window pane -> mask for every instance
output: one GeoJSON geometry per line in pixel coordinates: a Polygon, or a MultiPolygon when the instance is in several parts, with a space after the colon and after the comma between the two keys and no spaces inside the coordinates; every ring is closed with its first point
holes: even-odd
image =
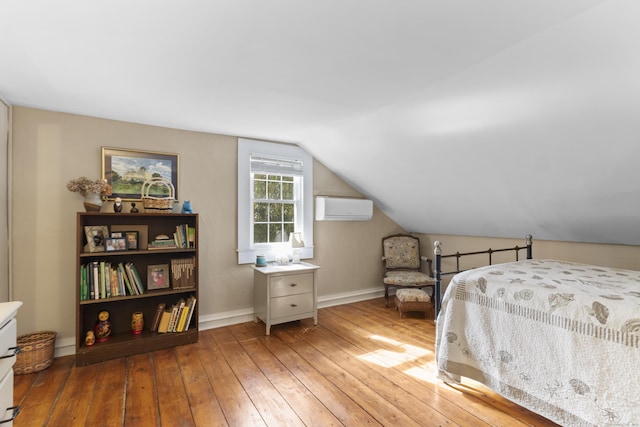
{"type": "Polygon", "coordinates": [[[294,220],[294,205],[289,203],[283,203],[282,206],[283,217],[283,221],[288,222],[293,222],[294,220]]]}
{"type": "Polygon", "coordinates": [[[282,204],[278,203],[271,203],[269,206],[269,221],[272,222],[281,222],[282,220],[282,204]]]}
{"type": "Polygon", "coordinates": [[[266,224],[254,224],[254,243],[266,243],[268,242],[267,238],[268,236],[267,231],[268,233],[268,225],[266,224]]]}
{"type": "Polygon", "coordinates": [[[267,222],[268,220],[268,203],[254,203],[254,222],[267,222]]]}
{"type": "Polygon", "coordinates": [[[254,182],[254,198],[257,199],[265,199],[266,197],[266,181],[262,181],[256,180],[254,182]]]}
{"type": "Polygon", "coordinates": [[[267,175],[263,174],[255,174],[254,177],[254,179],[266,180],[267,179],[267,175]]]}
{"type": "Polygon", "coordinates": [[[269,181],[268,184],[268,198],[271,199],[280,200],[281,198],[281,184],[282,183],[278,182],[269,181]]]}
{"type": "Polygon", "coordinates": [[[291,183],[283,182],[282,187],[282,199],[285,200],[293,200],[294,198],[294,187],[293,183],[291,183]]]}
{"type": "Polygon", "coordinates": [[[282,224],[275,224],[273,222],[269,228],[269,238],[270,242],[281,242],[283,241],[282,230],[282,224]]]}
{"type": "Polygon", "coordinates": [[[288,236],[292,233],[294,232],[294,224],[292,223],[285,223],[284,225],[285,235],[287,236],[286,241],[288,241],[288,236]]]}
{"type": "Polygon", "coordinates": [[[288,182],[293,182],[294,180],[295,179],[291,176],[284,176],[283,175],[282,180],[288,182]]]}

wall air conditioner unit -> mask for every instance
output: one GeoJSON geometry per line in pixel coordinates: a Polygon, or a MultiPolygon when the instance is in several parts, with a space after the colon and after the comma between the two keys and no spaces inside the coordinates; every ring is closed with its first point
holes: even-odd
{"type": "Polygon", "coordinates": [[[367,221],[372,219],[373,213],[373,204],[372,200],[347,198],[329,197],[318,196],[316,199],[316,215],[315,217],[317,221],[328,221],[332,220],[345,221],[367,221]]]}

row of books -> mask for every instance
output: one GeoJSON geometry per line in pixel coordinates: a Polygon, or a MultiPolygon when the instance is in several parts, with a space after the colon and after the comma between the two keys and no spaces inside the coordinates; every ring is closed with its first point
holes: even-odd
{"type": "Polygon", "coordinates": [[[153,321],[150,328],[151,332],[166,333],[177,333],[187,331],[195,310],[196,300],[196,296],[191,296],[186,299],[182,298],[168,309],[164,302],[158,305],[153,321]]]}
{"type": "Polygon", "coordinates": [[[172,285],[173,289],[191,288],[195,287],[195,278],[196,258],[194,257],[187,258],[171,259],[172,285]]]}
{"type": "Polygon", "coordinates": [[[176,231],[174,234],[174,240],[177,248],[195,248],[195,228],[186,224],[176,225],[176,231]]]}
{"type": "Polygon", "coordinates": [[[132,262],[115,264],[105,261],[94,261],[80,266],[80,298],[82,301],[109,298],[118,296],[135,295],[139,295],[144,293],[144,288],[138,272],[135,266],[132,262]]]}

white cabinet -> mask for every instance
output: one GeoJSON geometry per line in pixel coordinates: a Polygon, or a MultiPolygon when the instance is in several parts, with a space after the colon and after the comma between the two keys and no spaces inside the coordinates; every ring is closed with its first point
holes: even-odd
{"type": "Polygon", "coordinates": [[[264,267],[254,267],[254,308],[256,321],[261,320],[266,324],[266,335],[270,335],[270,329],[272,325],[313,317],[315,326],[317,323],[317,278],[319,266],[307,263],[280,265],[269,264],[264,267]]]}
{"type": "Polygon", "coordinates": [[[17,351],[17,325],[15,317],[23,302],[12,302],[0,303],[0,422],[4,426],[13,426],[12,421],[18,413],[18,408],[13,406],[13,365],[15,364],[17,351]]]}

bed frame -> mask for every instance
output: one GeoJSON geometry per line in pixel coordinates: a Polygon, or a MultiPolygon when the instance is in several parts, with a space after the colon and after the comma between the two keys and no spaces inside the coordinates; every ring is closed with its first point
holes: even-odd
{"type": "Polygon", "coordinates": [[[464,256],[488,254],[489,261],[488,265],[492,265],[492,254],[500,252],[511,251],[515,251],[515,260],[519,261],[519,251],[526,249],[526,259],[532,259],[532,235],[526,235],[526,246],[520,246],[498,249],[489,249],[481,251],[463,253],[457,252],[452,254],[442,255],[442,243],[439,241],[434,242],[435,267],[434,272],[435,277],[434,300],[435,316],[437,317],[440,311],[442,302],[442,276],[453,275],[465,270],[460,268],[460,258],[464,256]],[[456,257],[456,270],[448,272],[442,272],[442,259],[456,257]]]}

